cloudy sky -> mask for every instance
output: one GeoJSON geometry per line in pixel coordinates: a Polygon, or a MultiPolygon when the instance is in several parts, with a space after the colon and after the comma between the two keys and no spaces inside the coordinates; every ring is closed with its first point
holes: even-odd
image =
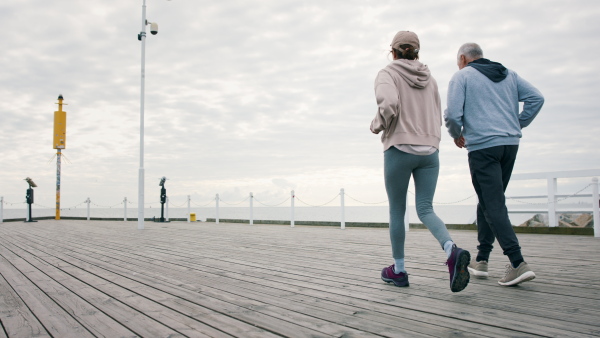
{"type": "MultiPolygon", "coordinates": [[[[370,203],[387,200],[383,183],[383,154],[378,135],[371,134],[368,127],[376,111],[373,89],[374,76],[390,61],[389,44],[397,30],[414,30],[421,39],[421,61],[428,65],[438,82],[444,110],[447,85],[456,68],[456,49],[464,42],[479,42],[488,58],[505,64],[540,89],[547,101],[537,119],[525,131],[514,173],[591,169],[600,168],[600,123],[598,102],[600,67],[595,57],[600,48],[600,3],[594,0],[415,1],[221,0],[147,0],[147,20],[159,23],[159,35],[148,35],[146,49],[145,151],[146,203],[159,200],[159,177],[168,176],[167,187],[172,203],[181,204],[189,193],[197,204],[207,202],[219,193],[224,201],[241,201],[252,191],[261,202],[275,204],[287,198],[292,188],[301,199],[317,205],[329,201],[343,188],[354,199],[370,203]]],[[[123,197],[136,202],[138,190],[141,44],[136,38],[141,29],[142,1],[5,0],[0,3],[0,65],[0,140],[1,144],[0,195],[8,202],[23,202],[27,184],[22,180],[29,175],[39,186],[36,190],[36,203],[53,206],[56,180],[56,164],[52,147],[53,114],[59,93],[64,95],[68,117],[66,159],[62,168],[62,205],[67,208],[88,198],[100,205],[117,205],[123,197]]],[[[443,203],[456,201],[472,195],[466,151],[457,148],[443,129],[440,180],[435,200],[443,203]]],[[[544,194],[545,181],[514,181],[508,189],[515,194],[544,194]]],[[[559,193],[574,193],[591,179],[559,180],[559,193]]]]}

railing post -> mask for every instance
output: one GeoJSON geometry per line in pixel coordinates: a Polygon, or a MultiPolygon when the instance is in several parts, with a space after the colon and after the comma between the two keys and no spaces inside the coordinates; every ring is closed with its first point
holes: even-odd
{"type": "Polygon", "coordinates": [[[127,197],[124,197],[123,204],[124,202],[124,221],[127,221],[127,197]]]}
{"type": "Polygon", "coordinates": [[[549,227],[557,227],[558,223],[556,210],[557,206],[557,200],[556,196],[557,188],[557,178],[547,178],[548,186],[548,221],[549,227]]]}
{"type": "Polygon", "coordinates": [[[187,217],[187,222],[190,223],[191,221],[191,214],[190,216],[191,210],[190,202],[191,200],[190,195],[187,195],[187,207],[188,205],[187,210],[188,208],[187,217]]]}
{"type": "Polygon", "coordinates": [[[219,194],[216,194],[215,200],[216,202],[216,224],[219,224],[219,194]]]}
{"type": "Polygon", "coordinates": [[[294,212],[295,194],[293,189],[291,192],[291,221],[290,223],[291,227],[295,227],[295,217],[294,212]]]}
{"type": "Polygon", "coordinates": [[[600,238],[600,202],[599,195],[598,178],[594,177],[592,180],[592,203],[593,211],[594,233],[594,237],[600,238]]]}
{"type": "Polygon", "coordinates": [[[340,225],[341,223],[341,229],[345,229],[345,216],[344,195],[344,188],[340,189],[340,194],[341,212],[341,220],[340,225]]]}
{"type": "Polygon", "coordinates": [[[253,194],[254,193],[250,192],[249,197],[250,203],[249,201],[250,209],[250,215],[249,224],[251,225],[255,224],[253,222],[253,194]]]}
{"type": "Polygon", "coordinates": [[[87,219],[89,222],[90,218],[90,207],[91,201],[89,197],[88,197],[86,201],[87,205],[87,219]]]}
{"type": "Polygon", "coordinates": [[[165,214],[165,218],[166,222],[169,222],[169,200],[168,196],[166,196],[165,201],[165,207],[166,205],[165,214]]]}
{"type": "Polygon", "coordinates": [[[3,197],[0,197],[0,223],[3,223],[3,208],[4,202],[3,197]]]}
{"type": "Polygon", "coordinates": [[[405,214],[404,218],[405,228],[405,232],[408,232],[409,230],[409,210],[408,197],[408,193],[407,196],[406,201],[405,214]]]}

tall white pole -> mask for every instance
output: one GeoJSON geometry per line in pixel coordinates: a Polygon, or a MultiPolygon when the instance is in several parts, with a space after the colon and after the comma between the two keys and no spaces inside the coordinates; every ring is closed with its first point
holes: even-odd
{"type": "Polygon", "coordinates": [[[600,236],[600,209],[598,178],[594,177],[592,180],[593,189],[592,196],[593,218],[594,226],[594,237],[599,238],[600,236]]]}
{"type": "Polygon", "coordinates": [[[0,197],[0,223],[3,223],[3,206],[4,202],[3,197],[0,197]]]}
{"type": "Polygon", "coordinates": [[[252,225],[253,225],[253,194],[251,191],[249,196],[250,204],[250,217],[249,224],[252,225]]]}
{"type": "Polygon", "coordinates": [[[292,190],[291,193],[291,227],[295,227],[295,209],[294,211],[295,195],[294,190],[292,190]]]}
{"type": "Polygon", "coordinates": [[[124,221],[127,221],[127,197],[124,197],[123,204],[124,202],[124,221]]]}
{"type": "Polygon", "coordinates": [[[340,191],[341,212],[341,229],[345,229],[345,216],[344,195],[344,191],[343,187],[340,191]]]}
{"type": "Polygon", "coordinates": [[[144,185],[145,181],[144,178],[145,174],[144,167],[144,106],[145,84],[145,50],[146,28],[146,0],[143,0],[142,13],[142,29],[140,34],[141,44],[141,81],[140,104],[140,165],[139,169],[138,194],[138,229],[144,229],[144,185]]]}
{"type": "Polygon", "coordinates": [[[219,224],[219,194],[216,194],[215,200],[216,202],[216,224],[219,224]]]}

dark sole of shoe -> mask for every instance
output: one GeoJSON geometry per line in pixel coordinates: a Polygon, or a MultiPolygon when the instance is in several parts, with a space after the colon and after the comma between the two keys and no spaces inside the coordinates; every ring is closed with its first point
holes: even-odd
{"type": "Polygon", "coordinates": [[[393,283],[395,286],[400,287],[407,287],[409,286],[409,282],[408,281],[404,282],[399,282],[392,279],[387,279],[383,277],[380,278],[385,282],[389,283],[393,283]]]}
{"type": "Polygon", "coordinates": [[[470,280],[470,275],[468,270],[468,266],[471,259],[469,251],[463,250],[459,255],[457,259],[457,263],[455,267],[454,278],[451,282],[451,292],[460,292],[466,288],[470,280]]]}

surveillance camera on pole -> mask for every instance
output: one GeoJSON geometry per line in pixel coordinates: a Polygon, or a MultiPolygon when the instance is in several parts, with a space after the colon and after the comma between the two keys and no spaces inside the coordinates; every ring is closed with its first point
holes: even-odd
{"type": "Polygon", "coordinates": [[[150,24],[150,31],[152,35],[156,35],[158,32],[158,23],[149,22],[146,18],[146,0],[143,0],[142,13],[142,29],[138,36],[138,40],[141,41],[141,74],[140,107],[140,165],[138,173],[138,224],[137,228],[140,230],[144,229],[144,210],[145,206],[144,201],[145,178],[144,159],[144,106],[145,84],[145,50],[146,30],[146,26],[150,24]]]}
{"type": "Polygon", "coordinates": [[[150,31],[152,35],[156,35],[158,32],[158,24],[156,23],[149,23],[150,25],[150,31]]]}
{"type": "MultiPolygon", "coordinates": [[[[145,20],[145,26],[150,25],[150,31],[152,35],[157,35],[158,33],[158,24],[154,22],[150,22],[147,20],[145,20]]],[[[141,41],[142,41],[142,37],[146,37],[146,33],[144,28],[144,30],[138,34],[138,40],[141,41]]]]}

